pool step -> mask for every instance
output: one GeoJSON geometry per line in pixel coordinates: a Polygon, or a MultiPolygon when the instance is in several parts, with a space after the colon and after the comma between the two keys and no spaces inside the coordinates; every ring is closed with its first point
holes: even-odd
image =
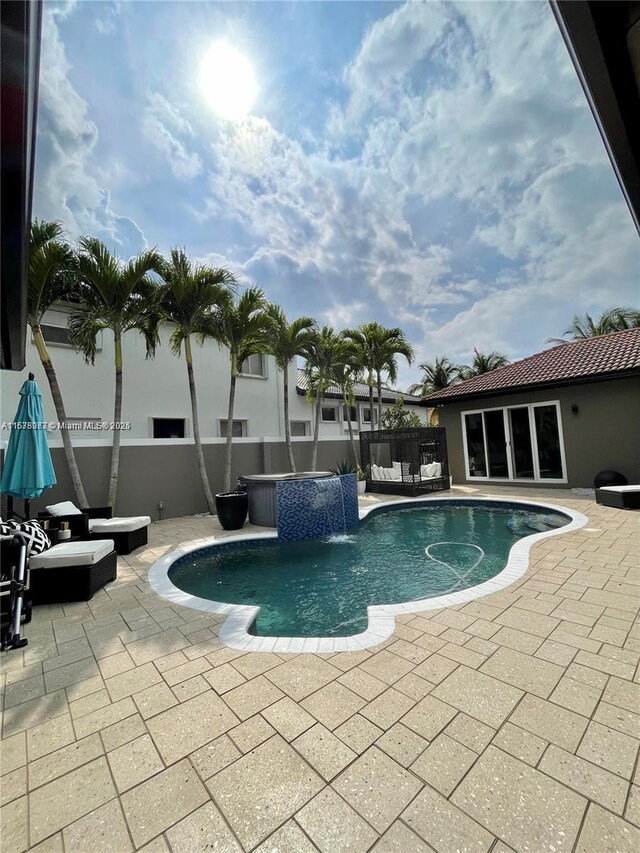
{"type": "Polygon", "coordinates": [[[553,515],[531,515],[525,516],[517,515],[510,518],[507,523],[512,532],[518,535],[529,535],[533,532],[546,532],[561,527],[566,523],[563,519],[553,515]]]}

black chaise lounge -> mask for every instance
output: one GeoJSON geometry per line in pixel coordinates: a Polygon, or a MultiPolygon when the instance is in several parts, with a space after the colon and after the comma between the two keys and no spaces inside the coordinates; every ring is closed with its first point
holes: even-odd
{"type": "Polygon", "coordinates": [[[148,527],[151,520],[149,516],[113,517],[112,507],[96,507],[80,510],[71,502],[47,506],[47,512],[38,513],[38,518],[41,522],[48,521],[50,527],[60,528],[60,522],[68,522],[72,535],[84,539],[102,540],[108,538],[113,539],[117,554],[128,555],[134,550],[148,543],[148,527]]]}
{"type": "Polygon", "coordinates": [[[30,585],[34,604],[48,604],[90,600],[97,590],[117,578],[117,556],[112,538],[94,541],[71,541],[58,544],[40,554],[29,557],[30,585]]]}
{"type": "Polygon", "coordinates": [[[622,509],[640,509],[640,485],[620,485],[618,486],[608,486],[599,488],[595,490],[596,503],[602,505],[622,509]]]}

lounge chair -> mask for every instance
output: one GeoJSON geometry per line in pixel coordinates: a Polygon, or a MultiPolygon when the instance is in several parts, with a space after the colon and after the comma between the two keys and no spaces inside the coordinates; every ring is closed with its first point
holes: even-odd
{"type": "Polygon", "coordinates": [[[616,486],[606,486],[596,489],[595,494],[597,504],[622,509],[640,509],[640,485],[620,485],[616,486]]]}
{"type": "Polygon", "coordinates": [[[61,522],[68,522],[73,536],[83,539],[101,540],[108,537],[113,539],[117,553],[121,555],[125,555],[148,543],[148,527],[151,521],[150,516],[113,517],[111,507],[97,507],[80,510],[70,501],[45,507],[47,511],[38,515],[39,520],[53,522],[53,526],[58,527],[61,522]]]}
{"type": "Polygon", "coordinates": [[[34,604],[47,604],[90,600],[97,590],[117,577],[117,558],[113,539],[62,542],[39,554],[29,557],[30,587],[34,604]]]}

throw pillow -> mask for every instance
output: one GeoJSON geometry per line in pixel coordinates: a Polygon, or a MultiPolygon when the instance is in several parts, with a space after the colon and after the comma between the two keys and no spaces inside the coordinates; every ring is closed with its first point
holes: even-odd
{"type": "Polygon", "coordinates": [[[52,505],[46,506],[47,512],[54,516],[81,515],[82,511],[75,506],[70,500],[52,505]]]}
{"type": "Polygon", "coordinates": [[[13,536],[20,526],[18,522],[12,520],[8,520],[8,521],[0,523],[0,536],[13,536]]]}
{"type": "Polygon", "coordinates": [[[51,548],[51,541],[42,527],[37,521],[30,520],[19,524],[18,529],[14,531],[17,538],[21,540],[27,547],[27,556],[37,555],[51,548]]]}

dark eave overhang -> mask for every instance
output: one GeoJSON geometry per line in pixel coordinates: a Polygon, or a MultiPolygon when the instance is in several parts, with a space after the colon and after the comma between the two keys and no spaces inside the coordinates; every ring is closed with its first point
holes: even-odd
{"type": "Polygon", "coordinates": [[[1,107],[2,122],[0,128],[1,209],[0,312],[0,368],[21,371],[25,366],[28,254],[35,155],[36,121],[42,8],[40,0],[6,0],[0,3],[1,107]]]}
{"type": "Polygon", "coordinates": [[[449,397],[437,398],[424,398],[419,405],[431,407],[439,407],[450,404],[454,404],[461,401],[466,402],[471,400],[492,397],[499,397],[505,395],[513,395],[541,389],[549,389],[594,383],[625,378],[640,377],[640,368],[631,369],[592,376],[586,376],[546,382],[538,382],[500,389],[470,392],[449,397]]]}
{"type": "Polygon", "coordinates": [[[569,52],[638,232],[640,233],[640,3],[635,0],[549,0],[554,15],[569,52]]]}
{"type": "MultiPolygon", "coordinates": [[[[422,406],[422,401],[414,397],[410,398],[398,391],[398,395],[403,397],[404,403],[405,405],[422,406]]],[[[324,398],[329,399],[343,400],[342,394],[336,392],[328,391],[324,393],[324,398]]],[[[368,402],[368,395],[360,394],[355,394],[355,400],[359,402],[368,402]]],[[[395,397],[386,397],[383,392],[382,398],[382,402],[392,404],[399,398],[395,397]]],[[[299,396],[306,396],[306,390],[296,385],[296,391],[299,396]]],[[[374,394],[374,404],[377,404],[377,399],[374,394]]]]}

